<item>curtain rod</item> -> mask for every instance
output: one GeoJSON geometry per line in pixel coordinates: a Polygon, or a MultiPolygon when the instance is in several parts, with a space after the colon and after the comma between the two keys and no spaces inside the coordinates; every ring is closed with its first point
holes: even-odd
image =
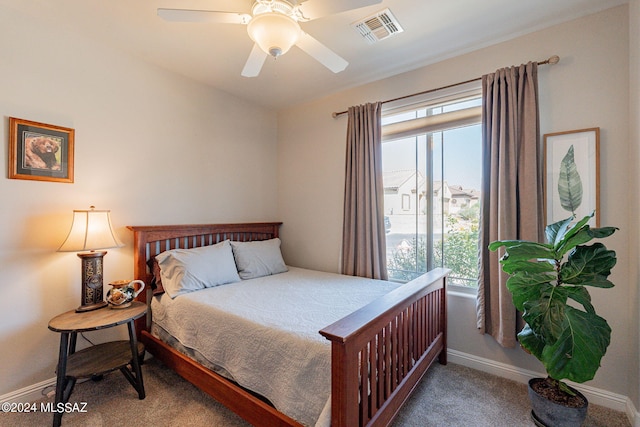
{"type": "MultiPolygon", "coordinates": [[[[482,76],[477,78],[472,79],[465,81],[456,83],[441,87],[407,95],[388,100],[382,101],[382,105],[383,104],[400,100],[441,90],[477,81],[482,80],[482,76]]],[[[554,55],[549,58],[545,60],[537,62],[537,65],[544,65],[548,64],[553,65],[558,63],[560,59],[558,55],[554,55]]],[[[332,112],[332,117],[335,118],[341,115],[348,113],[348,110],[344,111],[338,112],[332,112]]]]}

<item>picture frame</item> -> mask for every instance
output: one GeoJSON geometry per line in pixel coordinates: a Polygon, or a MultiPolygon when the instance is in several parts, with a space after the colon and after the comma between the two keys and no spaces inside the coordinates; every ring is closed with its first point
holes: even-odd
{"type": "Polygon", "coordinates": [[[9,148],[9,179],[16,179],[74,183],[74,129],[10,117],[9,122],[10,135],[9,148]]]}
{"type": "Polygon", "coordinates": [[[573,215],[579,220],[595,212],[590,221],[591,226],[600,227],[600,185],[599,181],[600,171],[600,158],[599,154],[600,136],[600,127],[544,134],[545,168],[544,176],[546,224],[550,224],[567,218],[573,215]]]}

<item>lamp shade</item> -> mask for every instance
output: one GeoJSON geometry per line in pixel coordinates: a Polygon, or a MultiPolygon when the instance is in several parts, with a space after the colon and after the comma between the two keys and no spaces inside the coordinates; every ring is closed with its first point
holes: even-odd
{"type": "Polygon", "coordinates": [[[105,249],[124,246],[118,239],[113,230],[111,223],[109,210],[95,210],[92,206],[90,210],[73,210],[74,214],[72,226],[66,239],[57,251],[66,252],[91,251],[101,249],[105,249]]]}
{"type": "Polygon", "coordinates": [[[297,42],[301,32],[299,24],[295,20],[288,16],[281,13],[272,12],[257,15],[252,18],[247,27],[247,30],[250,37],[263,51],[275,57],[285,53],[297,42]]]}

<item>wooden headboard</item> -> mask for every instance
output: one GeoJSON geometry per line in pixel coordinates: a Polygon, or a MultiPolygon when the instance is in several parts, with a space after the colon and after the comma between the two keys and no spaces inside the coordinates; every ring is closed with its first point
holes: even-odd
{"type": "MultiPolygon", "coordinates": [[[[152,295],[151,283],[153,275],[147,264],[148,260],[167,250],[179,248],[185,249],[212,245],[225,240],[242,241],[268,240],[279,236],[279,228],[282,222],[264,222],[258,223],[205,224],[191,225],[127,226],[134,234],[134,279],[145,281],[145,290],[138,295],[137,299],[148,304],[152,295]]],[[[147,315],[147,322],[143,317],[135,325],[139,334],[142,329],[149,329],[151,316],[147,315]]]]}

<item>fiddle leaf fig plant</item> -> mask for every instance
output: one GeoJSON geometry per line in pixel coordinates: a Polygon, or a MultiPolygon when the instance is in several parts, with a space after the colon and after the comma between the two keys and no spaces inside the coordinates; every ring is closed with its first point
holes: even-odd
{"type": "Polygon", "coordinates": [[[573,217],[548,225],[545,230],[547,243],[517,240],[497,241],[491,243],[488,248],[493,251],[504,246],[505,252],[500,261],[503,270],[510,275],[506,285],[511,294],[515,307],[522,313],[526,324],[517,336],[521,346],[540,360],[543,364],[549,377],[557,382],[561,390],[568,391],[568,387],[560,380],[565,379],[580,383],[593,379],[610,342],[611,330],[606,320],[595,313],[587,287],[610,288],[615,285],[607,279],[616,262],[616,253],[598,242],[587,245],[591,240],[608,237],[616,231],[617,227],[591,228],[588,223],[593,213],[572,225],[573,217]]]}

